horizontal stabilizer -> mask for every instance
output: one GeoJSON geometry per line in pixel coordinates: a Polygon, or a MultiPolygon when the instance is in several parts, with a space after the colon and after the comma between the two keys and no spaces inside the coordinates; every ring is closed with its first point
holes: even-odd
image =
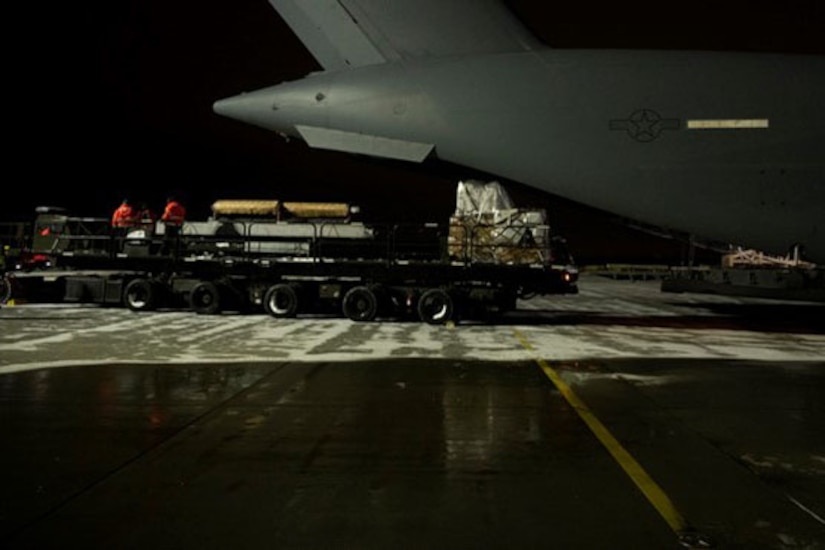
{"type": "Polygon", "coordinates": [[[325,70],[337,70],[417,57],[515,52],[536,49],[542,46],[535,38],[499,0],[268,0],[325,70]]]}
{"type": "Polygon", "coordinates": [[[420,163],[424,161],[434,149],[434,145],[388,138],[384,137],[310,126],[299,125],[295,127],[310,147],[337,151],[420,163]]]}

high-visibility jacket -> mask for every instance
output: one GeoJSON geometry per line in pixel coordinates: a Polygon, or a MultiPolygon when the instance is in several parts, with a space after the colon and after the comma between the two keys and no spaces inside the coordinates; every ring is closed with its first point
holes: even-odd
{"type": "Polygon", "coordinates": [[[181,225],[185,218],[186,212],[184,207],[176,201],[171,201],[167,203],[161,219],[168,224],[175,225],[181,225]]]}
{"type": "Polygon", "coordinates": [[[131,205],[124,203],[117,208],[113,214],[111,223],[113,227],[129,227],[135,224],[135,211],[131,205]]]}

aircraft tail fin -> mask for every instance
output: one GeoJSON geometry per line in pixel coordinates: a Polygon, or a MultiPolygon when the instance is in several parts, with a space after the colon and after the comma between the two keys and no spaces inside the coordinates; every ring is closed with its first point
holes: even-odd
{"type": "Polygon", "coordinates": [[[525,51],[540,48],[540,43],[499,0],[268,0],[325,70],[338,70],[418,57],[525,51]]]}

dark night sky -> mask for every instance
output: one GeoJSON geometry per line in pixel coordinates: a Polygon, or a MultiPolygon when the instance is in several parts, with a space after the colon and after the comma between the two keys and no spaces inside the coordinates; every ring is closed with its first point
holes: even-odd
{"type": "MultiPolygon", "coordinates": [[[[311,150],[299,142],[286,143],[273,134],[212,114],[211,105],[217,99],[304,76],[319,67],[266,0],[94,0],[80,3],[58,2],[32,3],[14,8],[6,23],[14,28],[14,39],[7,45],[6,120],[11,122],[8,174],[0,203],[0,220],[25,220],[39,203],[66,206],[78,215],[107,216],[123,196],[146,201],[159,209],[168,191],[181,193],[193,218],[206,218],[211,202],[220,198],[276,198],[284,200],[338,200],[362,205],[367,217],[445,221],[454,208],[455,183],[474,174],[434,162],[419,166],[311,150]]],[[[610,9],[588,2],[556,2],[548,0],[512,0],[508,3],[538,36],[555,48],[651,48],[825,53],[825,9],[821,0],[700,0],[652,5],[629,1],[612,3],[610,9]]],[[[652,259],[673,253],[673,245],[631,230],[619,231],[609,217],[506,181],[520,206],[547,206],[556,229],[569,237],[572,247],[593,258],[611,259],[615,246],[600,245],[598,235],[610,230],[626,242],[645,249],[652,259]]]]}

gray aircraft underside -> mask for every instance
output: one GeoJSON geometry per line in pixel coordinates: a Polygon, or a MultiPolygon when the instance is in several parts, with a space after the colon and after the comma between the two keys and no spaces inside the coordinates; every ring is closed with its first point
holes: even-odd
{"type": "Polygon", "coordinates": [[[496,0],[270,0],[326,70],[299,80],[217,101],[214,108],[217,113],[305,141],[312,147],[418,162],[431,156],[509,179],[635,220],[707,239],[781,255],[800,242],[813,262],[825,263],[825,74],[825,58],[818,56],[710,52],[563,50],[543,48],[496,0]]]}

